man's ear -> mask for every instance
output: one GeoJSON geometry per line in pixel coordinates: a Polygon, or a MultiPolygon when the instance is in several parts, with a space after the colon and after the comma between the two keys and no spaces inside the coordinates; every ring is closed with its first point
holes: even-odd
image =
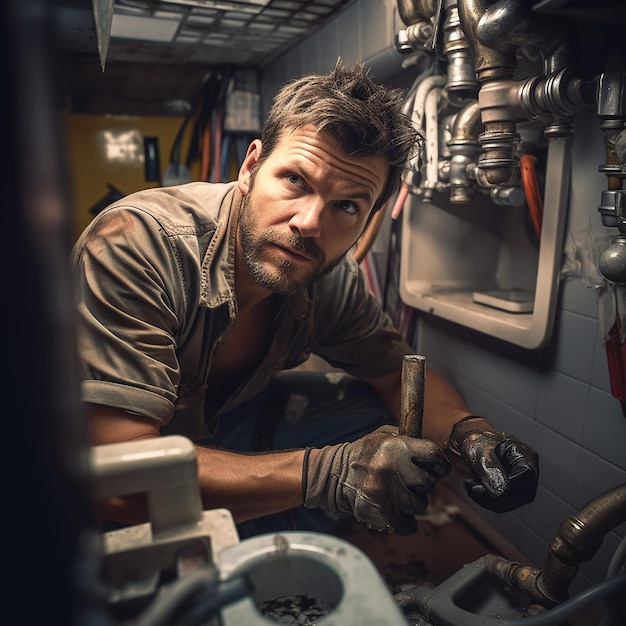
{"type": "Polygon", "coordinates": [[[238,187],[240,191],[244,195],[248,193],[250,186],[251,175],[252,169],[259,159],[261,154],[262,147],[262,143],[259,139],[255,139],[248,147],[247,152],[238,174],[238,187]]]}

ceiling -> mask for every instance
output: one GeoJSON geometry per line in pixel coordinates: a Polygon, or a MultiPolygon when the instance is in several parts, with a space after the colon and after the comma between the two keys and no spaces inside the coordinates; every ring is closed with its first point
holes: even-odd
{"type": "Polygon", "coordinates": [[[55,0],[55,27],[60,55],[62,94],[67,109],[81,113],[145,115],[172,115],[181,113],[180,104],[193,98],[211,70],[227,63],[242,68],[261,68],[320,28],[355,0],[92,0],[55,0]]]}
{"type": "MultiPolygon", "coordinates": [[[[192,101],[213,70],[227,64],[240,68],[262,68],[326,24],[356,0],[53,0],[55,27],[60,55],[60,88],[67,110],[80,113],[132,115],[181,115],[181,106],[192,101]]],[[[580,42],[569,52],[579,57],[581,67],[596,57],[603,59],[608,48],[620,50],[618,57],[624,58],[623,28],[626,23],[624,0],[531,0],[535,11],[557,22],[560,28],[571,22],[578,32],[574,40],[580,42]]]]}

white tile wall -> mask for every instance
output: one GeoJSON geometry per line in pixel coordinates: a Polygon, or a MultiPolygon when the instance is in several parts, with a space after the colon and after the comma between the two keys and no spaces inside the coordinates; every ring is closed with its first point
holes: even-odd
{"type": "MultiPolygon", "coordinates": [[[[520,510],[500,516],[480,510],[488,522],[540,567],[543,563],[549,543],[564,517],[615,485],[626,482],[626,420],[619,402],[611,396],[603,344],[600,338],[596,294],[579,277],[572,277],[561,281],[560,302],[552,344],[533,353],[498,343],[494,339],[426,315],[420,316],[418,332],[420,343],[416,348],[451,380],[463,395],[474,412],[486,415],[497,427],[508,431],[536,447],[541,455],[541,475],[537,501],[520,510]]],[[[310,71],[325,72],[333,66],[339,55],[346,61],[367,60],[393,45],[393,38],[400,25],[394,0],[357,0],[334,22],[262,71],[263,108],[267,108],[271,96],[282,83],[310,71]]],[[[598,165],[603,163],[603,147],[593,119],[583,118],[576,126],[568,227],[571,234],[575,234],[590,220],[598,220],[597,207],[606,179],[598,173],[598,165]]],[[[610,533],[593,559],[582,565],[570,591],[577,592],[604,578],[610,559],[619,541],[626,533],[626,523],[610,533]]]]}
{"type": "Polygon", "coordinates": [[[553,366],[555,370],[581,381],[589,380],[592,366],[592,361],[596,340],[597,325],[596,320],[577,313],[562,310],[556,330],[556,336],[554,342],[556,348],[555,359],[553,366]],[[567,341],[567,337],[577,337],[577,342],[567,341]]]}
{"type": "Polygon", "coordinates": [[[546,371],[540,376],[537,407],[535,417],[539,422],[547,425],[568,439],[577,443],[581,443],[588,394],[589,390],[588,385],[582,383],[574,378],[564,375],[554,370],[546,371]]]}
{"type": "Polygon", "coordinates": [[[540,456],[540,465],[542,477],[542,484],[553,493],[558,494],[567,502],[573,502],[575,493],[575,482],[571,480],[572,474],[577,474],[581,452],[581,447],[575,443],[549,428],[537,423],[535,429],[535,435],[532,444],[540,456]]]}

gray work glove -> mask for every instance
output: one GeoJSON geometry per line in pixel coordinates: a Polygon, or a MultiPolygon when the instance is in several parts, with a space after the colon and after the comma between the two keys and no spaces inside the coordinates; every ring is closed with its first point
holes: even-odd
{"type": "Polygon", "coordinates": [[[497,513],[507,512],[533,501],[536,495],[538,481],[539,465],[538,455],[535,450],[514,437],[503,432],[497,432],[486,419],[479,416],[469,416],[456,423],[444,447],[450,457],[460,459],[464,461],[472,477],[464,481],[464,486],[469,497],[481,506],[497,513]]]}
{"type": "Polygon", "coordinates": [[[427,507],[427,496],[434,488],[437,480],[450,472],[451,465],[439,447],[431,441],[398,435],[398,427],[384,426],[352,442],[327,446],[320,449],[310,448],[306,450],[303,477],[304,507],[309,508],[323,508],[335,516],[352,516],[372,529],[406,535],[416,532],[417,524],[415,516],[427,507]]]}

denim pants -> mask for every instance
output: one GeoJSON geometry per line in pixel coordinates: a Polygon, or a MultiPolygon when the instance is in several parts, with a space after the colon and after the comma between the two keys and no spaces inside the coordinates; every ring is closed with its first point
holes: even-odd
{"type": "MultiPolygon", "coordinates": [[[[209,443],[231,451],[253,451],[282,450],[329,445],[354,440],[384,424],[393,423],[393,417],[374,389],[365,382],[341,372],[297,371],[279,373],[262,393],[248,400],[232,411],[221,416],[218,431],[209,443]]],[[[240,523],[237,527],[241,539],[260,534],[292,530],[328,532],[337,524],[322,509],[310,510],[301,507],[292,510],[240,523]]]]}

